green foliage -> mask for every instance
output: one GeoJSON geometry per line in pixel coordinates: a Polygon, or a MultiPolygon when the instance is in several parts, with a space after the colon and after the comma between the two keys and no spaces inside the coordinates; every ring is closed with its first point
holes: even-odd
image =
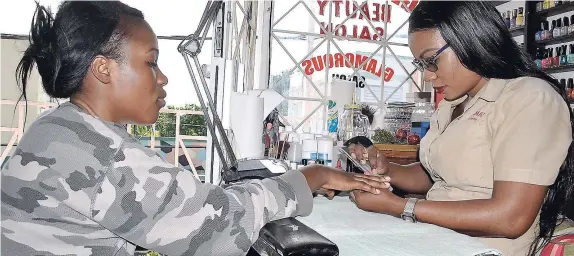
{"type": "MultiPolygon", "coordinates": [[[[207,136],[207,129],[204,116],[202,115],[182,115],[180,118],[180,135],[203,136],[207,136]]],[[[158,120],[156,123],[156,136],[169,137],[175,137],[175,130],[176,118],[174,113],[160,113],[158,120]]],[[[133,136],[151,136],[152,126],[135,126],[133,130],[133,136]]],[[[179,107],[170,105],[167,109],[182,110],[202,111],[200,106],[193,104],[186,104],[185,106],[179,107]]]]}
{"type": "Polygon", "coordinates": [[[395,142],[395,136],[392,132],[385,130],[381,129],[377,129],[376,128],[375,133],[372,139],[374,144],[394,144],[395,142]]]}
{"type": "Polygon", "coordinates": [[[406,140],[400,140],[396,138],[395,134],[389,131],[382,129],[376,129],[374,134],[372,138],[373,143],[378,144],[395,144],[404,145],[408,144],[406,140]]]}
{"type": "Polygon", "coordinates": [[[145,136],[151,136],[152,131],[152,127],[150,126],[134,126],[133,129],[133,135],[142,137],[145,136]]]}

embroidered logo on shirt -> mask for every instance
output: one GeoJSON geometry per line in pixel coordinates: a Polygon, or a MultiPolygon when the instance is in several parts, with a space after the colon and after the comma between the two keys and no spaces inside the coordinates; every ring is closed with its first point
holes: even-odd
{"type": "Polygon", "coordinates": [[[477,120],[484,116],[485,113],[480,111],[476,111],[469,119],[470,120],[477,120]]]}

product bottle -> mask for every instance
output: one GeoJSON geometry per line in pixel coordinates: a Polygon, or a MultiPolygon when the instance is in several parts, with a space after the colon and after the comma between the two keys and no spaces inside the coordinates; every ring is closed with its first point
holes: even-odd
{"type": "Polygon", "coordinates": [[[561,35],[561,21],[562,20],[558,19],[554,21],[553,20],[553,25],[555,22],[555,25],[553,29],[553,36],[554,38],[562,36],[561,35]]]}
{"type": "Polygon", "coordinates": [[[570,65],[574,64],[574,44],[570,44],[569,47],[569,51],[567,57],[568,64],[570,65]]]}
{"type": "Polygon", "coordinates": [[[317,158],[318,160],[322,160],[323,164],[331,167],[335,167],[334,166],[333,164],[337,161],[334,159],[334,143],[333,138],[328,135],[328,131],[323,131],[322,136],[317,138],[317,158]]]}
{"type": "Polygon", "coordinates": [[[541,49],[537,49],[536,52],[536,57],[535,62],[537,67],[540,69],[542,68],[542,58],[541,49]]]}
{"type": "Polygon", "coordinates": [[[551,0],[550,0],[548,6],[548,8],[552,8],[555,7],[555,1],[551,0]]]}
{"type": "Polygon", "coordinates": [[[511,12],[509,9],[506,13],[505,18],[506,27],[509,28],[510,28],[511,16],[511,12]]]}
{"type": "Polygon", "coordinates": [[[563,36],[568,35],[569,27],[569,19],[568,17],[564,17],[563,20],[563,25],[561,29],[561,35],[563,36]]]}
{"type": "Polygon", "coordinates": [[[543,2],[537,2],[536,6],[536,10],[537,12],[541,11],[543,6],[543,2]]]}
{"type": "Polygon", "coordinates": [[[543,27],[543,23],[541,23],[541,27],[540,30],[535,33],[535,41],[539,41],[542,40],[542,33],[544,28],[543,27]]]}
{"type": "Polygon", "coordinates": [[[557,67],[560,66],[560,54],[561,48],[559,47],[554,48],[556,49],[555,55],[553,57],[553,67],[557,67]]]}
{"type": "Polygon", "coordinates": [[[514,28],[518,25],[516,23],[517,13],[517,9],[516,9],[512,10],[512,12],[510,22],[510,28],[514,28]]]}
{"type": "Polygon", "coordinates": [[[547,68],[553,68],[554,66],[554,49],[550,48],[549,50],[548,48],[548,61],[547,68]]]}
{"type": "Polygon", "coordinates": [[[548,53],[547,49],[543,49],[541,63],[542,69],[544,69],[548,68],[548,53]]]}
{"type": "Polygon", "coordinates": [[[524,25],[524,18],[523,9],[524,11],[523,7],[519,7],[518,10],[518,12],[516,18],[516,26],[519,27],[524,25]]]}
{"type": "Polygon", "coordinates": [[[557,47],[555,48],[556,50],[556,54],[553,59],[553,65],[556,67],[560,66],[561,52],[561,47],[557,47]]]}
{"type": "Polygon", "coordinates": [[[568,33],[571,34],[573,34],[574,32],[574,15],[573,15],[571,16],[570,17],[570,25],[568,29],[568,33]]]}
{"type": "Polygon", "coordinates": [[[561,46],[560,66],[563,66],[568,65],[568,58],[567,45],[562,45],[564,46],[561,46]]]}
{"type": "Polygon", "coordinates": [[[574,94],[574,81],[571,77],[570,79],[569,77],[566,89],[567,95],[568,100],[571,101],[573,97],[572,98],[572,94],[574,94]]]}
{"type": "Polygon", "coordinates": [[[432,115],[434,111],[434,106],[430,99],[431,98],[416,98],[415,101],[415,107],[412,112],[411,117],[411,133],[418,135],[421,140],[425,136],[427,132],[430,127],[430,122],[432,115]]]}

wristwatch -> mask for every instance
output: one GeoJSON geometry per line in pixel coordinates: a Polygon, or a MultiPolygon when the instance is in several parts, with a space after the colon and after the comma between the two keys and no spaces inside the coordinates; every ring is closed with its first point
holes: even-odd
{"type": "Polygon", "coordinates": [[[404,209],[402,214],[400,216],[402,219],[408,222],[415,223],[417,222],[416,217],[414,213],[414,209],[416,202],[420,199],[414,198],[408,198],[404,209]]]}

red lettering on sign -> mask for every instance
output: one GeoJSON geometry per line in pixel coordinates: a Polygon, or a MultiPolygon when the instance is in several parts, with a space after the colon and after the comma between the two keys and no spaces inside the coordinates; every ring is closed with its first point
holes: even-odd
{"type": "MultiPolygon", "coordinates": [[[[305,74],[311,76],[315,71],[324,71],[328,60],[329,64],[329,68],[359,68],[379,77],[381,77],[383,68],[376,59],[372,59],[368,60],[368,56],[364,56],[360,54],[348,53],[344,55],[340,53],[332,54],[319,56],[315,56],[309,59],[304,60],[301,64],[305,74]],[[349,61],[345,60],[346,57],[349,61]]],[[[394,75],[394,70],[386,66],[384,74],[384,80],[388,83],[394,75]]]]}

